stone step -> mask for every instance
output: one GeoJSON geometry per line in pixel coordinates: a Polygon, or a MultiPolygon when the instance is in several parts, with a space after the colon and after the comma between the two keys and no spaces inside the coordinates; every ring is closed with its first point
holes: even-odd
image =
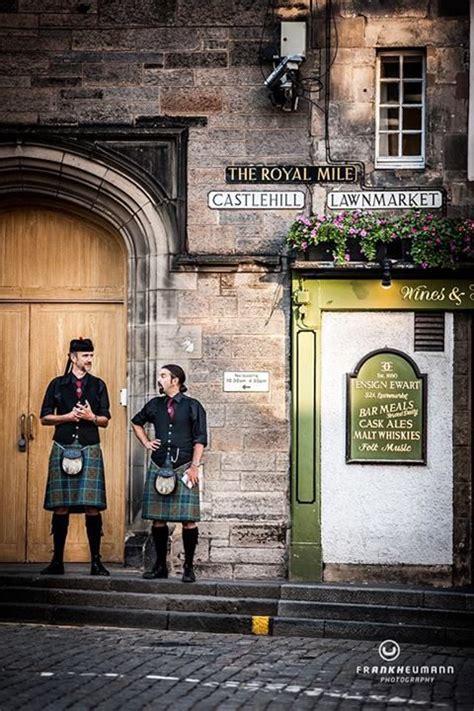
{"type": "Polygon", "coordinates": [[[371,586],[363,585],[359,586],[351,584],[344,585],[334,584],[284,583],[281,588],[281,600],[290,600],[341,603],[366,604],[411,607],[422,607],[446,609],[474,610],[474,591],[469,592],[465,590],[461,591],[450,589],[416,588],[383,586],[371,586]]]}
{"type": "Polygon", "coordinates": [[[400,606],[387,606],[363,604],[334,603],[324,602],[290,601],[282,600],[278,606],[278,616],[286,618],[338,620],[353,620],[393,624],[411,624],[431,626],[466,628],[472,629],[474,639],[474,611],[441,609],[433,608],[419,608],[400,606]]]}
{"type": "Polygon", "coordinates": [[[392,639],[447,644],[474,643],[474,596],[472,592],[396,586],[376,586],[329,584],[299,584],[282,581],[240,581],[200,580],[193,584],[182,583],[178,577],[165,580],[144,580],[139,571],[118,569],[108,578],[90,577],[84,570],[62,576],[40,576],[37,571],[0,572],[0,619],[7,620],[41,621],[56,624],[104,624],[120,626],[251,633],[253,617],[268,617],[270,634],[332,637],[343,636],[356,639],[392,639]]]}
{"type": "Polygon", "coordinates": [[[238,615],[276,616],[279,602],[273,599],[194,595],[171,594],[174,586],[168,586],[168,592],[160,593],[147,593],[104,591],[97,590],[20,587],[11,586],[0,589],[0,603],[24,603],[36,605],[69,606],[107,608],[107,607],[169,611],[204,612],[238,615]]]}
{"type": "Polygon", "coordinates": [[[0,589],[10,587],[47,588],[111,591],[131,593],[165,594],[198,595],[221,597],[257,598],[262,599],[280,599],[281,593],[281,582],[253,581],[198,581],[192,584],[182,583],[180,578],[171,578],[164,580],[144,580],[139,573],[132,575],[130,573],[107,577],[95,577],[83,575],[45,576],[24,573],[20,574],[0,574],[0,589]]]}
{"type": "MultiPolygon", "coordinates": [[[[71,625],[93,625],[183,631],[196,631],[232,634],[252,634],[252,615],[233,615],[218,613],[188,612],[110,607],[57,605],[10,602],[0,605],[0,619],[11,621],[38,622],[46,624],[71,625]]],[[[270,619],[270,635],[291,637],[296,636],[324,638],[342,638],[372,640],[394,639],[399,642],[411,642],[431,644],[459,646],[472,644],[472,631],[459,628],[448,628],[414,625],[403,625],[345,620],[335,620],[288,618],[277,616],[270,619]]]]}

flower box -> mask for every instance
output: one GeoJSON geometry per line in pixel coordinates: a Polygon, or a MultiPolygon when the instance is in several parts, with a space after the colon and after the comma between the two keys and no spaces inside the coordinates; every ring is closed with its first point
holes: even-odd
{"type": "Polygon", "coordinates": [[[397,218],[389,219],[381,217],[374,212],[347,211],[331,215],[300,216],[291,226],[287,238],[288,245],[299,252],[304,260],[319,261],[333,261],[337,264],[364,261],[380,261],[385,258],[413,263],[424,268],[429,267],[452,268],[474,260],[474,220],[449,218],[419,211],[411,211],[397,218]]]}

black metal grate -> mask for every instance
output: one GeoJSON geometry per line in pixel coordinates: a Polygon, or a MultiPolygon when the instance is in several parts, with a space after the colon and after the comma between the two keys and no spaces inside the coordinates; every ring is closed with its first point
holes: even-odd
{"type": "Polygon", "coordinates": [[[444,351],[445,347],[445,316],[443,312],[415,312],[415,331],[414,342],[415,340],[414,351],[420,351],[435,352],[444,351]]]}

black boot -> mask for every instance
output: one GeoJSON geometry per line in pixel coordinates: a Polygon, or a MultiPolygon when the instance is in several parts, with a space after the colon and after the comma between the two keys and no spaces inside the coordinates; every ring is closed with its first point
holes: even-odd
{"type": "Polygon", "coordinates": [[[182,578],[182,582],[195,582],[196,579],[193,567],[193,562],[195,550],[198,540],[198,527],[190,528],[184,528],[183,526],[182,533],[183,543],[185,556],[184,567],[182,578]]]}
{"type": "Polygon", "coordinates": [[[85,515],[86,527],[90,550],[91,556],[91,570],[90,574],[94,576],[109,576],[110,574],[101,562],[100,553],[100,541],[102,533],[102,518],[100,513],[96,515],[85,515]]]}
{"type": "Polygon", "coordinates": [[[51,531],[53,538],[54,551],[52,560],[49,565],[40,572],[41,575],[64,575],[64,568],[63,559],[65,543],[67,535],[69,520],[69,514],[61,514],[53,513],[52,520],[52,527],[51,531]]]}
{"type": "Polygon", "coordinates": [[[166,579],[168,576],[168,571],[166,563],[168,543],[169,530],[167,525],[163,526],[152,526],[152,534],[156,552],[156,563],[152,570],[144,573],[142,578],[149,579],[166,579]]]}

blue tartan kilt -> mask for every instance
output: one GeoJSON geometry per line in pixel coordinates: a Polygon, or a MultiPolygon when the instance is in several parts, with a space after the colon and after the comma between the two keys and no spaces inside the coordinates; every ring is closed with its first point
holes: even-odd
{"type": "Polygon", "coordinates": [[[154,486],[157,473],[159,468],[154,462],[150,461],[143,494],[142,519],[178,522],[195,522],[200,520],[200,510],[199,485],[190,489],[181,481],[181,477],[189,467],[190,463],[181,466],[176,469],[177,477],[176,489],[171,494],[165,495],[158,494],[154,486]]]}
{"type": "Polygon", "coordinates": [[[63,472],[61,466],[62,448],[54,441],[50,455],[49,462],[48,478],[45,495],[44,508],[51,511],[57,507],[68,507],[71,513],[83,513],[86,507],[94,507],[100,510],[106,510],[106,493],[105,488],[104,465],[100,444],[91,445],[83,448],[83,469],[78,475],[68,475],[63,472]]]}

